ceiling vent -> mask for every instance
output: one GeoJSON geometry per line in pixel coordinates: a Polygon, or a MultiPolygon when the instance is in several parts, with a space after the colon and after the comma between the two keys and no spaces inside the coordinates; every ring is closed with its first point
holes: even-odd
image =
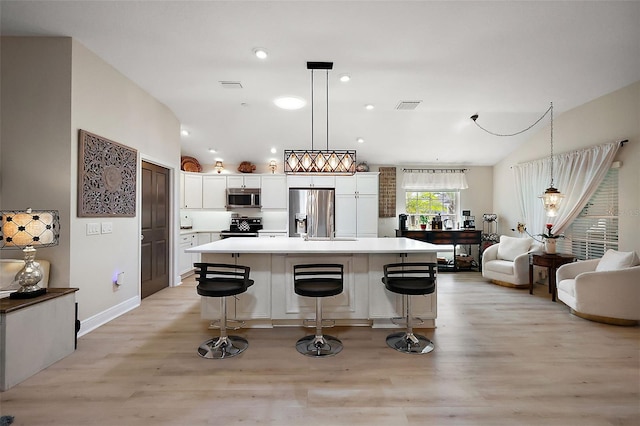
{"type": "Polygon", "coordinates": [[[422,101],[400,101],[396,107],[397,110],[415,110],[422,101]]]}
{"type": "Polygon", "coordinates": [[[220,81],[220,83],[223,88],[230,89],[240,89],[243,87],[242,86],[241,82],[237,81],[220,81]]]}

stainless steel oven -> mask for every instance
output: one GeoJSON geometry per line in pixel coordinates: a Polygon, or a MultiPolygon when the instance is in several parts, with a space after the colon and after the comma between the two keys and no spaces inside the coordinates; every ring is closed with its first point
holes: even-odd
{"type": "Polygon", "coordinates": [[[258,231],[262,229],[262,220],[258,217],[232,217],[229,230],[220,231],[220,235],[222,239],[233,237],[258,237],[258,231]]]}

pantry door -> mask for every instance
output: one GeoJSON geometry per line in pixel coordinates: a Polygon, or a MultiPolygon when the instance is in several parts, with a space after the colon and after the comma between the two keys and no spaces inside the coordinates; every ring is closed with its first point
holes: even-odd
{"type": "Polygon", "coordinates": [[[141,251],[141,297],[144,298],[160,290],[169,286],[169,250],[170,246],[169,233],[169,181],[170,174],[168,169],[143,161],[142,166],[142,176],[141,251]]]}

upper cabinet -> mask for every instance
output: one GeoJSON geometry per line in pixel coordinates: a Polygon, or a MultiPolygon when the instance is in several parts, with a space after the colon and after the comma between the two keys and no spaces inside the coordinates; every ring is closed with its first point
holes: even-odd
{"type": "Polygon", "coordinates": [[[362,173],[357,173],[351,176],[335,176],[335,185],[336,195],[351,195],[378,194],[378,173],[372,172],[360,172],[362,173]]]}
{"type": "Polygon", "coordinates": [[[226,196],[227,180],[225,176],[217,175],[202,175],[202,207],[206,209],[226,209],[226,196]]]}
{"type": "Polygon", "coordinates": [[[203,208],[203,194],[202,190],[203,186],[202,175],[182,172],[180,175],[180,200],[181,208],[203,208]]]}
{"type": "Polygon", "coordinates": [[[334,188],[336,184],[336,176],[327,176],[305,175],[287,175],[287,183],[288,187],[293,188],[334,188]]]}
{"type": "Polygon", "coordinates": [[[287,177],[284,175],[274,175],[266,175],[262,176],[261,187],[261,192],[262,210],[271,209],[287,209],[287,177]]]}
{"type": "Polygon", "coordinates": [[[378,233],[378,173],[357,173],[352,176],[337,176],[335,190],[335,231],[336,237],[362,238],[371,237],[377,237],[378,233]]]}
{"type": "Polygon", "coordinates": [[[239,175],[227,175],[227,188],[261,188],[261,176],[239,175]]]}

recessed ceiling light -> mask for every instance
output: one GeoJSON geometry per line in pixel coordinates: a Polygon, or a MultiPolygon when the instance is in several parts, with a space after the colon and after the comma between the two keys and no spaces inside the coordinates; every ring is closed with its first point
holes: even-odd
{"type": "Polygon", "coordinates": [[[374,109],[374,105],[370,104],[366,104],[368,105],[365,105],[365,109],[370,110],[374,109]]]}
{"type": "Polygon", "coordinates": [[[341,76],[340,74],[339,80],[342,82],[346,82],[350,81],[351,78],[350,75],[346,74],[342,74],[341,76]]]}
{"type": "Polygon", "coordinates": [[[274,99],[274,104],[280,108],[290,110],[295,110],[300,109],[306,105],[306,101],[300,98],[296,97],[282,97],[274,99]]]}
{"type": "Polygon", "coordinates": [[[182,129],[180,133],[181,133],[182,136],[189,136],[190,134],[190,132],[188,130],[184,129],[182,129]]]}
{"type": "Polygon", "coordinates": [[[255,48],[254,47],[253,52],[257,58],[262,59],[266,59],[268,55],[267,51],[263,48],[255,48]]]}
{"type": "Polygon", "coordinates": [[[270,151],[273,155],[274,154],[278,151],[277,150],[274,146],[273,149],[272,147],[270,151]]]}
{"type": "Polygon", "coordinates": [[[217,152],[214,148],[210,148],[207,150],[211,153],[215,153],[217,152]]]}
{"type": "Polygon", "coordinates": [[[355,140],[359,143],[364,143],[364,139],[361,137],[360,137],[355,140]]]}

